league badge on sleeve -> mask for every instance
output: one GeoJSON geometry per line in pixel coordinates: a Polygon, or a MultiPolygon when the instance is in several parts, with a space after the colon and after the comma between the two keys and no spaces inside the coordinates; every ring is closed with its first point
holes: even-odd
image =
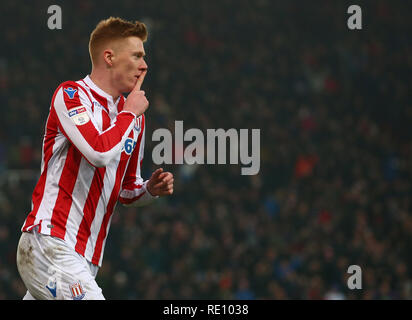
{"type": "Polygon", "coordinates": [[[86,109],[84,106],[81,106],[70,109],[68,112],[68,114],[72,121],[77,125],[82,125],[88,122],[90,119],[86,109]]]}

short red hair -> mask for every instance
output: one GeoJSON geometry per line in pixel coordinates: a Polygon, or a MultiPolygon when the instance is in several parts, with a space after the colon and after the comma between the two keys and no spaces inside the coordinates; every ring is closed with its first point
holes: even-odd
{"type": "Polygon", "coordinates": [[[89,45],[89,51],[92,63],[94,65],[97,61],[97,57],[100,50],[111,41],[114,41],[132,36],[139,37],[144,43],[147,39],[147,34],[148,36],[146,25],[143,23],[138,21],[132,22],[116,17],[110,17],[110,18],[100,21],[92,32],[90,36],[89,45]]]}

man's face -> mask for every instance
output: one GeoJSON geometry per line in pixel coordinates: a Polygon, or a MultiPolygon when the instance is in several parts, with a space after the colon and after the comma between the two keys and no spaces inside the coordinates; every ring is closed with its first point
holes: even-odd
{"type": "Polygon", "coordinates": [[[144,59],[145,53],[142,40],[140,38],[132,36],[121,40],[116,46],[114,50],[112,70],[114,83],[112,84],[122,93],[126,93],[131,91],[136,84],[137,80],[140,76],[148,67],[144,59]]]}

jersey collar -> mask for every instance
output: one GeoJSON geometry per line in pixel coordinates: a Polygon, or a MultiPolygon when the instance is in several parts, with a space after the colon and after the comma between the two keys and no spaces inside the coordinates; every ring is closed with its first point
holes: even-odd
{"type": "Polygon", "coordinates": [[[87,75],[83,80],[86,84],[88,86],[98,94],[103,97],[107,99],[108,102],[110,102],[109,105],[111,104],[116,106],[119,101],[121,97],[121,96],[115,101],[113,101],[113,97],[112,96],[101,89],[92,81],[89,75],[87,75]]]}

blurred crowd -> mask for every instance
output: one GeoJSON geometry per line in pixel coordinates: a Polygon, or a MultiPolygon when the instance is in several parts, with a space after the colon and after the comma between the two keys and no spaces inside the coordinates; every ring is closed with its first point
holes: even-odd
{"type": "Polygon", "coordinates": [[[54,1],[62,7],[63,26],[62,30],[48,30],[47,0],[28,4],[10,1],[2,4],[0,70],[0,98],[2,114],[0,118],[0,299],[21,299],[26,290],[17,272],[15,258],[20,229],[30,209],[32,192],[40,171],[42,138],[51,98],[56,87],[63,81],[81,79],[90,72],[88,37],[99,20],[112,16],[144,21],[149,28],[149,38],[145,46],[149,71],[143,87],[151,104],[146,114],[147,128],[143,177],[147,179],[156,167],[152,162],[151,152],[156,143],[151,140],[151,133],[158,128],[174,128],[174,120],[184,120],[184,128],[261,129],[261,165],[259,175],[241,176],[240,165],[167,165],[163,168],[175,174],[175,191],[173,196],[162,198],[151,206],[139,208],[116,207],[97,281],[107,299],[412,299],[412,132],[411,77],[412,63],[411,22],[409,18],[412,4],[404,1],[362,1],[363,30],[351,31],[346,26],[348,3],[324,0],[309,1],[229,0],[192,2],[183,0],[171,1],[123,1],[114,6],[112,1],[54,1]],[[359,265],[362,270],[362,290],[350,290],[347,285],[349,265],[359,265]]]}

